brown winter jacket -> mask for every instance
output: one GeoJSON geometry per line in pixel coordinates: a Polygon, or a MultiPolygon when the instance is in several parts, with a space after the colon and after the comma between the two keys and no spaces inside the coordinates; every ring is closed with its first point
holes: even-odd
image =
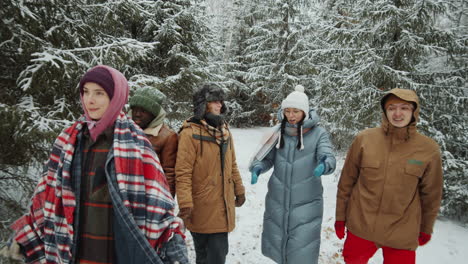
{"type": "Polygon", "coordinates": [[[418,99],[415,93],[408,90],[394,89],[389,92],[406,101],[414,102],[416,107],[413,113],[413,119],[409,126],[402,128],[397,128],[391,125],[384,114],[381,127],[368,129],[358,134],[348,152],[338,185],[336,212],[336,221],[346,221],[346,227],[354,234],[365,239],[375,242],[377,246],[385,246],[399,249],[412,250],[417,249],[419,231],[430,235],[440,206],[443,185],[441,157],[439,147],[435,141],[418,133],[416,129],[420,108],[418,99]]]}
{"type": "Polygon", "coordinates": [[[175,196],[175,167],[177,154],[178,144],[178,135],[165,124],[163,124],[158,133],[156,137],[150,134],[146,134],[151,143],[160,160],[161,165],[163,169],[172,195],[175,196]]]}
{"type": "Polygon", "coordinates": [[[210,233],[229,232],[233,230],[235,226],[235,196],[246,193],[237,166],[232,133],[224,146],[225,156],[223,166],[221,159],[221,149],[213,137],[209,135],[206,129],[201,125],[193,122],[185,121],[182,130],[179,135],[179,144],[175,169],[176,175],[176,190],[178,202],[180,208],[192,208],[191,219],[185,224],[190,231],[200,233],[210,233]]]}

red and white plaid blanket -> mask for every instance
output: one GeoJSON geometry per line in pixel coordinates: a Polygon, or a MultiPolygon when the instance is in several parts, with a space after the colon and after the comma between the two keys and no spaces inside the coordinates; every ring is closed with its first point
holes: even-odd
{"type": "MultiPolygon", "coordinates": [[[[35,189],[28,212],[11,225],[15,233],[14,239],[25,249],[27,263],[69,263],[72,259],[71,252],[74,233],[73,227],[76,202],[74,193],[72,189],[72,162],[78,135],[85,124],[83,117],[59,135],[55,142],[47,164],[47,168],[35,189]]],[[[115,171],[110,172],[118,187],[118,196],[128,210],[131,220],[129,224],[137,226],[143,233],[152,248],[157,248],[170,239],[174,232],[180,233],[181,221],[174,216],[175,202],[171,195],[158,159],[145,135],[122,111],[115,122],[114,136],[112,149],[115,171]]],[[[110,170],[108,165],[105,170],[110,170]]]]}

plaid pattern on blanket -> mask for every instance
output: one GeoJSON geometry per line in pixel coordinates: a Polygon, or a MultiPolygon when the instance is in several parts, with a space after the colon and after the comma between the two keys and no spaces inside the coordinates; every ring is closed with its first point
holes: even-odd
{"type": "MultiPolygon", "coordinates": [[[[83,117],[70,127],[64,130],[55,141],[47,164],[47,168],[36,187],[28,212],[11,226],[15,233],[14,239],[25,249],[27,263],[70,263],[72,258],[71,253],[74,232],[73,228],[74,212],[76,205],[75,195],[72,190],[71,167],[77,136],[85,125],[83,117]]],[[[130,218],[125,220],[136,224],[138,228],[144,235],[153,249],[158,248],[172,237],[174,233],[180,233],[180,220],[174,216],[175,202],[171,195],[161,167],[149,141],[138,127],[121,112],[115,123],[114,136],[112,148],[115,171],[114,179],[118,194],[112,198],[118,197],[124,207],[128,210],[130,218]]]]}

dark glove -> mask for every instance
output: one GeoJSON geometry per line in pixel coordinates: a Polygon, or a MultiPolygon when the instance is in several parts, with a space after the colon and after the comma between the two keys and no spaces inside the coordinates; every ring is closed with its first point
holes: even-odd
{"type": "Polygon", "coordinates": [[[237,207],[241,207],[245,202],[246,201],[245,194],[238,194],[240,195],[236,195],[235,206],[237,207]]]}
{"type": "Polygon", "coordinates": [[[315,177],[319,177],[323,175],[326,169],[326,163],[325,165],[326,156],[323,156],[320,161],[316,168],[314,170],[314,175],[315,177]]]}
{"type": "Polygon", "coordinates": [[[188,208],[180,208],[180,210],[178,216],[183,219],[184,222],[186,222],[190,220],[191,219],[192,209],[191,207],[186,207],[188,208]]]}
{"type": "Polygon", "coordinates": [[[336,221],[334,225],[335,229],[336,236],[341,240],[342,239],[345,237],[345,221],[336,221]]]}
{"type": "Polygon", "coordinates": [[[256,184],[258,180],[258,176],[259,176],[262,170],[261,166],[259,165],[257,165],[252,168],[251,177],[251,184],[256,184]]]}
{"type": "Polygon", "coordinates": [[[432,236],[423,232],[420,232],[419,234],[418,241],[420,246],[422,246],[426,244],[430,241],[431,237],[432,236]]]}

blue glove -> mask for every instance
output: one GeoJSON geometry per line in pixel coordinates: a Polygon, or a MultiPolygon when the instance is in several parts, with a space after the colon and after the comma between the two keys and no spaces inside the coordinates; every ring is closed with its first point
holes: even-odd
{"type": "Polygon", "coordinates": [[[320,161],[319,165],[314,169],[314,176],[316,177],[320,177],[325,171],[325,161],[326,157],[323,157],[320,161]]]}
{"type": "Polygon", "coordinates": [[[251,184],[256,184],[258,180],[258,176],[260,175],[262,168],[258,165],[257,165],[252,168],[251,177],[251,184]]]}
{"type": "Polygon", "coordinates": [[[323,162],[321,162],[314,170],[314,176],[316,177],[320,177],[322,174],[323,176],[323,174],[325,170],[325,166],[323,162]]]}

